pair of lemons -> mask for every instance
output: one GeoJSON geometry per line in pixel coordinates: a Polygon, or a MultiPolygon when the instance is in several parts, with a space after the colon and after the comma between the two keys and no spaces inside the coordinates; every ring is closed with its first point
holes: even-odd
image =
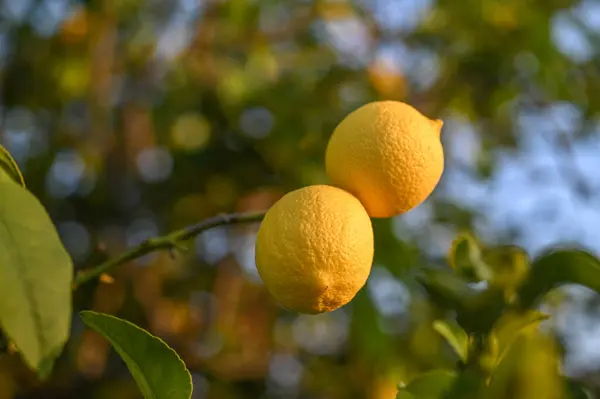
{"type": "Polygon", "coordinates": [[[444,158],[440,137],[443,121],[430,119],[406,103],[394,101],[377,101],[365,105],[350,113],[336,128],[326,148],[326,172],[333,185],[308,186],[286,194],[268,210],[258,232],[256,246],[256,262],[259,273],[266,287],[273,297],[284,306],[297,312],[313,314],[331,311],[348,303],[366,283],[373,262],[374,242],[371,218],[388,218],[408,211],[423,202],[434,190],[443,172],[444,158]]]}

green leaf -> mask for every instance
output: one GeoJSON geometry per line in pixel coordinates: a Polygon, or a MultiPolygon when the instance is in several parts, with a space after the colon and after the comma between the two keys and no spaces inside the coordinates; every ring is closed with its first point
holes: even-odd
{"type": "Polygon", "coordinates": [[[527,277],[520,286],[517,291],[520,306],[524,308],[530,308],[535,306],[549,291],[562,285],[571,284],[578,284],[600,293],[600,261],[589,253],[582,250],[574,249],[557,249],[544,254],[537,258],[532,264],[527,277]]]}
{"type": "Polygon", "coordinates": [[[549,318],[549,315],[536,311],[529,310],[520,312],[507,312],[502,316],[494,328],[493,335],[496,340],[498,349],[498,357],[497,361],[501,361],[510,347],[515,341],[520,334],[534,334],[541,323],[549,318]]]}
{"type": "Polygon", "coordinates": [[[23,187],[25,187],[24,179],[20,170],[17,164],[8,151],[4,147],[0,145],[0,183],[4,182],[10,179],[12,179],[23,187]]]}
{"type": "Polygon", "coordinates": [[[168,346],[164,341],[141,328],[127,321],[109,315],[83,310],[80,314],[84,322],[91,328],[106,338],[125,362],[145,398],[150,399],[189,399],[192,394],[192,384],[191,377],[184,363],[173,349],[168,346]]]}
{"type": "Polygon", "coordinates": [[[557,392],[564,393],[564,378],[560,373],[561,358],[557,344],[553,338],[542,334],[531,336],[520,334],[509,348],[507,353],[494,369],[485,395],[485,399],[526,398],[546,399],[557,398],[557,392]]]}
{"type": "Polygon", "coordinates": [[[414,396],[407,391],[403,388],[399,388],[398,393],[397,391],[396,399],[415,399],[414,396]]]}
{"type": "Polygon", "coordinates": [[[447,322],[443,320],[436,320],[433,324],[433,328],[441,335],[445,338],[448,343],[459,357],[463,363],[467,363],[468,353],[469,338],[467,334],[458,324],[447,322]]]}
{"type": "Polygon", "coordinates": [[[492,272],[482,259],[482,251],[480,246],[476,239],[473,235],[466,233],[462,233],[453,241],[449,252],[448,259],[450,266],[455,270],[458,275],[467,279],[472,282],[477,282],[483,280],[489,280],[492,276],[492,272]]]}
{"type": "Polygon", "coordinates": [[[566,382],[567,399],[592,399],[593,397],[588,388],[582,382],[574,380],[569,378],[566,382]]]}
{"type": "Polygon", "coordinates": [[[427,372],[420,375],[415,378],[406,386],[405,391],[411,394],[416,399],[438,399],[443,398],[446,393],[450,391],[457,378],[457,374],[452,371],[439,369],[427,372]]]}
{"type": "Polygon", "coordinates": [[[471,300],[476,296],[477,292],[472,288],[461,278],[454,273],[450,271],[438,269],[423,269],[422,274],[416,278],[423,286],[436,304],[441,307],[446,307],[458,311],[463,311],[467,309],[471,300]]]}
{"type": "Polygon", "coordinates": [[[5,334],[15,345],[29,367],[40,373],[40,377],[46,376],[55,357],[59,354],[68,338],[71,320],[71,287],[73,272],[71,259],[62,245],[52,221],[39,201],[26,189],[12,182],[0,183],[0,256],[0,292],[2,296],[0,303],[0,324],[5,334]]]}
{"type": "Polygon", "coordinates": [[[503,292],[495,289],[490,289],[483,291],[477,291],[468,285],[468,283],[454,273],[445,270],[435,269],[424,269],[421,276],[416,277],[421,283],[437,306],[451,309],[456,312],[458,324],[468,333],[487,333],[501,315],[505,305],[503,292]]]}
{"type": "Polygon", "coordinates": [[[526,277],[530,267],[529,259],[525,250],[517,246],[509,245],[504,245],[484,250],[482,258],[485,263],[490,269],[492,273],[489,279],[490,285],[504,290],[509,298],[513,296],[516,288],[526,277]]]}
{"type": "Polygon", "coordinates": [[[449,388],[441,398],[444,399],[478,399],[485,398],[485,396],[481,396],[482,391],[485,390],[485,380],[480,373],[468,369],[461,372],[449,388]]]}

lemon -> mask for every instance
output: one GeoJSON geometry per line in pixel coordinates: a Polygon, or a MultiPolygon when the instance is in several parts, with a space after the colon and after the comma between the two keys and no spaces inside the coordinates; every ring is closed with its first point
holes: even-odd
{"type": "Polygon", "coordinates": [[[344,190],[326,185],[313,185],[287,193],[269,209],[259,229],[256,245],[256,262],[258,271],[267,289],[276,300],[284,306],[297,312],[313,314],[331,311],[348,303],[365,284],[371,269],[374,251],[374,241],[371,220],[359,200],[344,190]]]}
{"type": "Polygon", "coordinates": [[[444,123],[440,120],[431,120],[410,105],[396,101],[378,101],[366,104],[346,116],[336,128],[329,141],[326,152],[326,172],[333,184],[355,195],[362,203],[371,217],[378,218],[386,218],[409,211],[421,203],[431,194],[438,183],[444,169],[444,156],[439,134],[444,123]]]}

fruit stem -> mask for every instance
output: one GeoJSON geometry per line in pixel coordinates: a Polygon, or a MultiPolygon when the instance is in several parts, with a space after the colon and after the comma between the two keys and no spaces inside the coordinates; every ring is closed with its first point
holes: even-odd
{"type": "Polygon", "coordinates": [[[114,269],[119,266],[153,252],[161,250],[172,250],[180,247],[181,243],[195,237],[205,231],[219,226],[237,224],[259,222],[264,218],[266,211],[254,212],[226,214],[216,216],[172,232],[166,235],[148,239],[137,246],[130,249],[118,256],[110,259],[90,269],[78,272],[75,277],[72,287],[73,291],[83,284],[98,277],[104,273],[114,269]]]}

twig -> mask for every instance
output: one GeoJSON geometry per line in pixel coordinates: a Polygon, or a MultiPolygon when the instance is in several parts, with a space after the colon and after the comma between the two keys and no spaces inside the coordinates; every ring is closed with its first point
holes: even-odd
{"type": "Polygon", "coordinates": [[[225,225],[258,222],[264,218],[265,212],[261,212],[226,214],[207,219],[201,222],[170,233],[166,235],[150,239],[114,258],[108,260],[91,269],[77,273],[74,280],[73,286],[73,290],[85,283],[98,277],[102,274],[130,261],[159,250],[170,250],[174,248],[180,248],[182,242],[195,237],[201,233],[212,228],[225,225]]]}

